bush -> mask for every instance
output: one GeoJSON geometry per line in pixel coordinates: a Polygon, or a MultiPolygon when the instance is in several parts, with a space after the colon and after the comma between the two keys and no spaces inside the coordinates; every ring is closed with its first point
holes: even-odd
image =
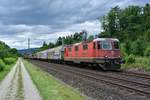
{"type": "Polygon", "coordinates": [[[5,65],[5,64],[1,58],[0,60],[0,71],[4,69],[5,65]]]}
{"type": "Polygon", "coordinates": [[[131,54],[131,42],[128,41],[124,43],[122,47],[122,48],[126,54],[131,54]]]}
{"type": "Polygon", "coordinates": [[[144,55],[145,47],[146,46],[143,40],[142,39],[138,39],[132,43],[131,49],[131,53],[135,55],[143,56],[144,55]]]}
{"type": "Polygon", "coordinates": [[[144,53],[145,56],[150,57],[150,46],[149,49],[148,47],[144,53]]]}
{"type": "Polygon", "coordinates": [[[8,57],[10,58],[4,58],[4,62],[7,64],[11,64],[15,62],[16,58],[8,57]]]}
{"type": "Polygon", "coordinates": [[[127,64],[130,64],[135,62],[135,56],[132,54],[130,55],[125,58],[127,64]]]}

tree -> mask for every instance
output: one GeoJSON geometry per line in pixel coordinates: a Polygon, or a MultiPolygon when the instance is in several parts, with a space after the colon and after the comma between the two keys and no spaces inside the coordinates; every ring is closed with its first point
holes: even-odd
{"type": "Polygon", "coordinates": [[[8,45],[1,41],[0,42],[0,58],[3,59],[6,57],[10,57],[14,56],[14,57],[18,56],[18,52],[15,48],[11,49],[8,45]]]}
{"type": "Polygon", "coordinates": [[[62,38],[60,36],[57,40],[55,45],[58,46],[62,45],[62,38]]]}
{"type": "Polygon", "coordinates": [[[150,19],[149,21],[150,17],[150,4],[146,4],[143,8],[143,17],[142,18],[144,23],[142,23],[142,27],[144,28],[145,33],[147,33],[146,30],[148,30],[149,32],[149,36],[150,38],[150,33],[149,29],[150,31],[150,19]]]}
{"type": "Polygon", "coordinates": [[[42,47],[41,47],[36,51],[40,51],[48,49],[49,47],[45,41],[44,40],[42,47]]]}
{"type": "Polygon", "coordinates": [[[16,48],[13,48],[8,51],[14,56],[19,56],[19,54],[16,48]]]}
{"type": "Polygon", "coordinates": [[[43,47],[47,47],[48,46],[46,42],[44,40],[42,48],[43,47]]]}
{"type": "Polygon", "coordinates": [[[125,46],[124,47],[125,51],[128,55],[131,54],[131,44],[128,40],[126,43],[125,41],[125,46]]]}
{"type": "Polygon", "coordinates": [[[145,48],[145,44],[142,39],[138,39],[134,42],[133,42],[132,46],[131,49],[132,47],[132,52],[134,55],[138,55],[143,56],[144,54],[145,48]]]}
{"type": "Polygon", "coordinates": [[[50,42],[49,43],[48,47],[51,48],[53,48],[55,46],[54,43],[50,42]]]}
{"type": "Polygon", "coordinates": [[[94,38],[93,34],[92,36],[91,34],[88,38],[88,41],[92,41],[94,38]]]}
{"type": "Polygon", "coordinates": [[[150,29],[148,29],[148,30],[144,32],[143,36],[145,40],[146,41],[150,42],[150,29]]]}
{"type": "Polygon", "coordinates": [[[119,7],[120,6],[115,6],[117,7],[112,8],[108,14],[108,15],[103,17],[102,20],[102,26],[106,33],[108,33],[107,36],[110,37],[115,37],[120,30],[120,18],[119,20],[120,15],[120,11],[121,11],[119,7]]]}
{"type": "Polygon", "coordinates": [[[82,37],[80,33],[75,32],[74,36],[73,37],[74,42],[77,43],[75,42],[80,42],[82,39],[82,37]]]}

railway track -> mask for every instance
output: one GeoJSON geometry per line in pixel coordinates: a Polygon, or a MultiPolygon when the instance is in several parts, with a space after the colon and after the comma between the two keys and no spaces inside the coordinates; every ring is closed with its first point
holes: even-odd
{"type": "MultiPolygon", "coordinates": [[[[142,85],[147,86],[149,87],[150,85],[150,75],[148,74],[139,73],[133,72],[129,72],[125,71],[121,72],[102,72],[95,70],[84,69],[86,68],[82,69],[84,68],[77,68],[74,66],[70,66],[70,64],[69,67],[75,68],[75,70],[83,70],[87,72],[88,73],[94,73],[96,75],[100,75],[104,77],[112,78],[120,80],[129,82],[133,83],[137,83],[142,85]],[[139,79],[141,80],[136,80],[139,79]]],[[[65,65],[66,66],[63,65],[63,68],[64,67],[69,65],[65,65]]],[[[58,65],[57,63],[56,65],[58,65]]]]}
{"type": "Polygon", "coordinates": [[[135,72],[126,72],[122,73],[122,74],[130,76],[140,77],[146,79],[150,79],[150,75],[148,74],[139,73],[135,72]]]}
{"type": "MultiPolygon", "coordinates": [[[[54,71],[66,73],[67,72],[72,74],[77,75],[83,78],[86,78],[92,80],[96,80],[96,82],[104,82],[111,85],[115,85],[115,86],[131,91],[129,92],[134,92],[134,93],[149,97],[150,95],[150,84],[140,82],[136,81],[130,80],[129,79],[124,77],[125,78],[116,77],[116,75],[112,75],[112,76],[105,74],[98,72],[100,73],[96,73],[93,71],[91,71],[83,69],[76,68],[64,66],[65,65],[51,64],[52,66],[56,66],[54,67],[48,67],[49,70],[54,70],[54,71]]],[[[144,75],[142,76],[141,74],[140,78],[144,78],[145,79],[145,76],[144,75]]],[[[129,74],[130,75],[127,77],[132,76],[135,74],[129,74]]],[[[41,63],[38,65],[42,66],[43,64],[41,63]]],[[[148,78],[146,78],[146,79],[150,79],[148,78]]],[[[127,74],[126,72],[125,74],[127,74]]],[[[118,74],[119,76],[119,73],[118,74]]]]}
{"type": "MultiPolygon", "coordinates": [[[[81,69],[72,67],[70,68],[71,67],[67,68],[64,66],[62,66],[66,68],[65,69],[69,69],[74,70],[78,72],[83,72],[83,71],[87,73],[85,74],[90,74],[91,76],[91,74],[95,76],[99,76],[111,79],[125,81],[126,82],[130,82],[130,83],[143,85],[145,88],[146,86],[150,88],[150,84],[145,83],[141,82],[138,82],[130,79],[130,80],[126,77],[118,77],[115,75],[116,76],[112,75],[112,77],[109,73],[105,74],[107,73],[102,73],[98,72],[100,73],[95,73],[94,71],[81,69]],[[108,74],[108,75],[107,76],[107,74],[108,74]]],[[[119,73],[116,75],[120,74],[119,75],[123,73],[119,73]]],[[[146,78],[144,77],[140,76],[143,78],[146,78]]],[[[128,73],[124,74],[127,75],[127,74],[128,73]]],[[[60,69],[63,70],[64,70],[64,69],[60,69]]],[[[115,74],[117,73],[112,73],[115,74]]],[[[130,76],[130,75],[129,74],[129,76],[130,76]]],[[[150,81],[150,80],[149,79],[149,81],[150,81]]]]}
{"type": "Polygon", "coordinates": [[[79,75],[85,77],[89,79],[89,78],[91,79],[95,79],[97,81],[101,81],[112,84],[113,85],[119,86],[125,88],[130,89],[128,90],[133,90],[137,93],[144,95],[147,94],[145,95],[150,96],[150,84],[141,83],[127,80],[118,78],[105,75],[99,74],[95,74],[87,72],[77,70],[73,70],[60,68],[60,70],[62,70],[68,72],[73,73],[77,75],[79,75]],[[146,91],[145,89],[146,86],[146,91]],[[147,89],[148,87],[148,91],[147,89]]]}

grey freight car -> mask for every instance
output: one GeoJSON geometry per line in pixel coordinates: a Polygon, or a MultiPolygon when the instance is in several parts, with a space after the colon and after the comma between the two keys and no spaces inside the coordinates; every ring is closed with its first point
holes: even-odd
{"type": "Polygon", "coordinates": [[[54,48],[50,49],[49,49],[39,52],[38,52],[35,54],[38,59],[62,59],[63,57],[63,53],[62,55],[63,51],[63,47],[61,46],[57,47],[54,48]]]}

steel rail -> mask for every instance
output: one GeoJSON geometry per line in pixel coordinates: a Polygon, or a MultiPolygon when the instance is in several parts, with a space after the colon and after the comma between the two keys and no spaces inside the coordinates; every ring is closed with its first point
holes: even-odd
{"type": "MultiPolygon", "coordinates": [[[[62,72],[62,70],[66,72],[73,73],[77,75],[83,76],[89,78],[94,79],[98,81],[102,81],[110,84],[122,87],[128,89],[136,91],[134,92],[139,92],[143,94],[144,95],[145,94],[149,96],[150,96],[150,92],[149,91],[145,91],[135,88],[125,85],[115,82],[117,83],[115,83],[109,80],[107,80],[103,78],[104,79],[100,78],[97,78],[97,77],[86,74],[85,74],[78,72],[70,70],[68,70],[60,68],[61,70],[62,72]]],[[[58,67],[57,69],[53,69],[51,70],[60,71],[58,67]]]]}

